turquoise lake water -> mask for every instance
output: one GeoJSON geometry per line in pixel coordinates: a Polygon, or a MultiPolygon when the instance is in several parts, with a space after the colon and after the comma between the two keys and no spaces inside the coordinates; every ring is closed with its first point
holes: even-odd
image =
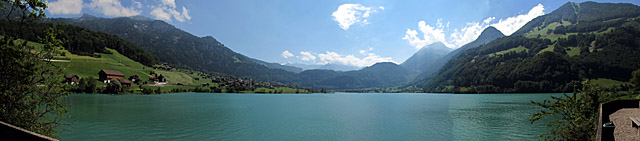
{"type": "Polygon", "coordinates": [[[523,140],[537,140],[539,135],[549,130],[545,125],[550,119],[532,124],[528,120],[532,114],[542,109],[530,103],[530,100],[540,101],[559,94],[487,94],[475,95],[453,94],[355,94],[344,93],[330,94],[242,94],[182,93],[156,95],[114,95],[92,94],[74,94],[64,99],[70,104],[69,113],[71,118],[64,120],[73,125],[65,127],[61,136],[61,140],[523,140]]]}

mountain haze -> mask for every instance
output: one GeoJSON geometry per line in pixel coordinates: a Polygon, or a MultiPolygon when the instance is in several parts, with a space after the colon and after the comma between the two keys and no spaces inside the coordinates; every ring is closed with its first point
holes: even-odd
{"type": "Polygon", "coordinates": [[[441,42],[437,42],[432,44],[431,44],[422,48],[415,53],[413,55],[400,65],[400,66],[404,67],[408,69],[419,73],[424,71],[431,67],[433,67],[432,64],[452,51],[452,49],[447,47],[442,43],[441,42]]]}
{"type": "Polygon", "coordinates": [[[462,53],[472,48],[474,48],[487,43],[498,38],[506,36],[495,28],[491,26],[483,30],[477,39],[458,48],[450,52],[444,56],[436,59],[438,60],[433,61],[429,67],[423,68],[419,75],[415,76],[417,77],[408,85],[418,86],[416,87],[422,87],[423,83],[418,82],[423,82],[432,79],[433,75],[437,72],[448,62],[458,57],[462,53]]]}

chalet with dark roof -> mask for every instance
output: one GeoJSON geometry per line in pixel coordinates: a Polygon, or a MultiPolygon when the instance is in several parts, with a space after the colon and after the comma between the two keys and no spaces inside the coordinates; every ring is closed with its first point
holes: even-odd
{"type": "Polygon", "coordinates": [[[110,79],[123,79],[124,81],[125,77],[124,74],[118,71],[111,70],[107,70],[103,69],[98,73],[99,75],[99,80],[105,82],[105,83],[109,83],[110,81],[110,79]]]}
{"type": "Polygon", "coordinates": [[[120,82],[122,86],[129,88],[131,87],[131,84],[132,82],[126,79],[118,79],[120,82]]]}
{"type": "Polygon", "coordinates": [[[75,85],[79,83],[79,77],[77,75],[65,74],[64,77],[65,78],[64,83],[71,84],[71,85],[75,85]]]}

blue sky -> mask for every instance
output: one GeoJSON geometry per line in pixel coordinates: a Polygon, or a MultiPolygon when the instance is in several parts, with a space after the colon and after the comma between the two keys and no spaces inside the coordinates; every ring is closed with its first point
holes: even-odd
{"type": "MultiPolygon", "coordinates": [[[[85,13],[103,17],[115,17],[140,15],[155,19],[162,20],[197,36],[213,36],[232,50],[250,57],[270,62],[283,63],[318,64],[338,64],[362,67],[378,62],[390,62],[401,63],[422,47],[434,42],[444,42],[449,48],[456,48],[474,40],[483,29],[489,26],[494,26],[507,35],[513,32],[528,21],[540,15],[549,13],[568,1],[552,0],[535,1],[525,0],[468,0],[464,1],[442,0],[401,0],[369,0],[363,1],[341,0],[324,0],[320,1],[298,0],[273,1],[269,0],[50,0],[47,15],[51,17],[77,17],[85,13]]],[[[601,2],[618,2],[639,4],[640,1],[598,1],[601,2]]]]}

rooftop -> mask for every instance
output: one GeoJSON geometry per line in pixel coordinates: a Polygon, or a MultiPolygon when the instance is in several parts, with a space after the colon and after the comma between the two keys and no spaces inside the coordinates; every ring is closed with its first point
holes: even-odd
{"type": "Polygon", "coordinates": [[[119,71],[111,70],[107,70],[103,69],[103,70],[100,71],[103,72],[108,75],[123,76],[125,75],[119,71]]]}

